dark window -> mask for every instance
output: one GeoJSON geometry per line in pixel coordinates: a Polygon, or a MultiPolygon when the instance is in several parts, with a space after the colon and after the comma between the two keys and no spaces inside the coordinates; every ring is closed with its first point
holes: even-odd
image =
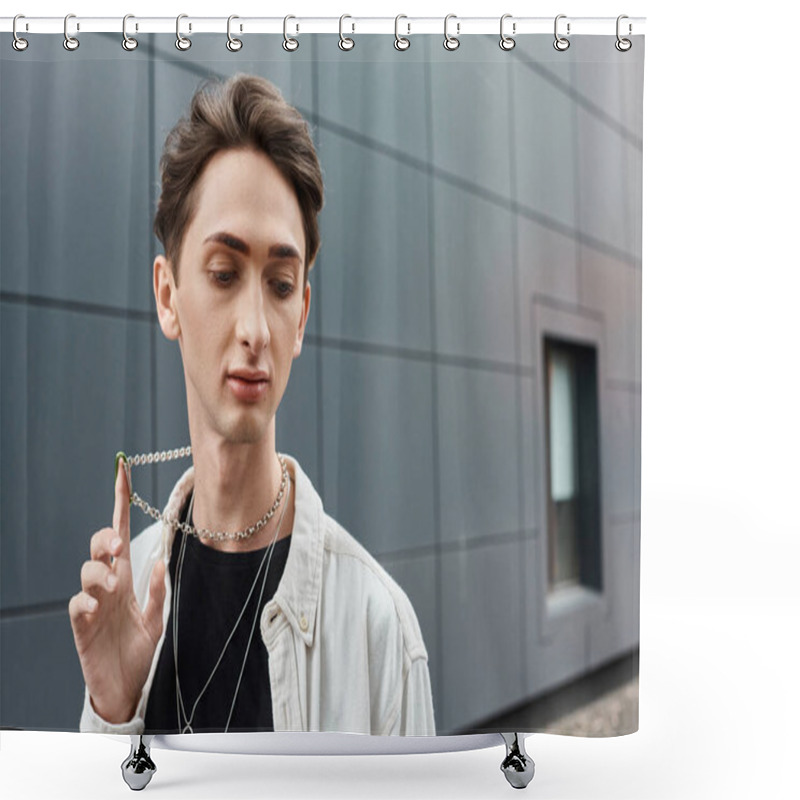
{"type": "Polygon", "coordinates": [[[545,337],[544,342],[547,469],[548,586],[550,591],[574,585],[581,585],[598,591],[602,591],[602,568],[600,538],[600,481],[599,426],[596,347],[545,337]]]}

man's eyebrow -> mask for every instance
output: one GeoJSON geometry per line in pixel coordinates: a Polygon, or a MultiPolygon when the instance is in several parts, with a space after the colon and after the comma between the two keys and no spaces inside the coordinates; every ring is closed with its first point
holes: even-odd
{"type": "Polygon", "coordinates": [[[301,262],[302,260],[299,251],[293,245],[285,244],[278,244],[271,247],[269,251],[269,255],[271,258],[282,259],[293,259],[301,262]]]}
{"type": "Polygon", "coordinates": [[[211,242],[217,242],[237,251],[249,256],[251,250],[245,241],[227,232],[218,232],[210,235],[204,239],[203,244],[211,242]]]}
{"type": "MultiPolygon", "coordinates": [[[[210,242],[218,242],[230,248],[247,256],[250,256],[250,248],[247,243],[235,235],[225,232],[218,232],[210,235],[204,239],[203,244],[210,242]]],[[[302,261],[299,251],[293,245],[287,244],[277,244],[270,247],[269,254],[270,258],[289,259],[295,259],[298,261],[302,261]]]]}

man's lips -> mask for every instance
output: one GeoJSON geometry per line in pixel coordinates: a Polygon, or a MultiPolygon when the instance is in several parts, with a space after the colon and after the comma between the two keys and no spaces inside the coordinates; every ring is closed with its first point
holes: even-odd
{"type": "Polygon", "coordinates": [[[270,377],[266,371],[242,369],[235,369],[228,373],[229,377],[233,377],[248,381],[259,381],[263,380],[268,381],[270,377]]]}
{"type": "Polygon", "coordinates": [[[227,382],[235,397],[240,400],[247,402],[255,402],[262,398],[266,393],[268,389],[270,381],[267,373],[262,371],[236,370],[228,373],[227,382]]]}

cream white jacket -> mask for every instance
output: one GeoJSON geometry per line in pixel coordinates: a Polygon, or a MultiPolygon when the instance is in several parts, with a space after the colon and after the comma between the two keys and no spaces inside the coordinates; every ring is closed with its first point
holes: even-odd
{"type": "MultiPolygon", "coordinates": [[[[371,734],[434,735],[435,730],[427,654],[416,616],[408,597],[381,566],[350,534],[324,512],[320,497],[295,459],[285,456],[295,483],[295,518],[285,570],[274,597],[265,605],[260,618],[260,637],[267,650],[275,731],[330,731],[371,734]]],[[[131,542],[131,561],[135,592],[141,608],[146,602],[151,571],[159,559],[169,562],[175,528],[155,522],[131,542]]],[[[94,711],[86,690],[80,730],[127,734],[143,732],[147,701],[166,632],[171,603],[171,585],[167,568],[164,628],[134,717],[126,723],[109,724],[94,711]]],[[[193,486],[193,467],[174,486],[165,513],[176,519],[193,486]]]]}

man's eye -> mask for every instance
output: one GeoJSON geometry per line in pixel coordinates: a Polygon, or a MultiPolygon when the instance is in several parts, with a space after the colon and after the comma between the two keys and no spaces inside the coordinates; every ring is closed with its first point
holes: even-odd
{"type": "Polygon", "coordinates": [[[293,284],[287,282],[281,281],[277,281],[273,284],[279,296],[284,298],[289,296],[294,290],[293,284]]]}
{"type": "Polygon", "coordinates": [[[232,271],[216,271],[212,273],[215,282],[220,285],[226,286],[232,283],[235,276],[235,273],[232,271]]]}

